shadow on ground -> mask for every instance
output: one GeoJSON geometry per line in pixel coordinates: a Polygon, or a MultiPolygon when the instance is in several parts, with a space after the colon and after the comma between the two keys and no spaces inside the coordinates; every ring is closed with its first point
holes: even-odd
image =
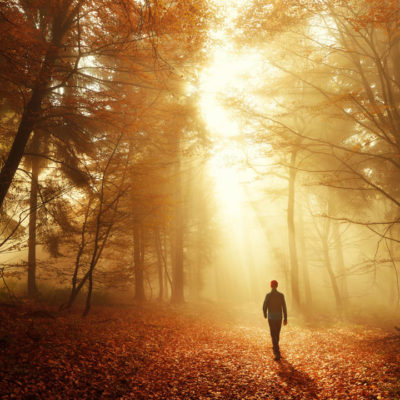
{"type": "Polygon", "coordinates": [[[277,364],[277,374],[281,379],[284,382],[291,388],[297,387],[298,391],[305,393],[309,399],[313,399],[317,398],[318,388],[316,384],[312,378],[306,373],[295,369],[293,365],[288,361],[282,358],[277,364]]]}

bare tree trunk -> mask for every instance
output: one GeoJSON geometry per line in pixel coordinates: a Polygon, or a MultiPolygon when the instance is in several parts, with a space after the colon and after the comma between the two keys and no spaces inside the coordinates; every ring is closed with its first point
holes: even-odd
{"type": "Polygon", "coordinates": [[[337,265],[337,270],[340,276],[339,281],[339,287],[343,304],[346,304],[348,297],[347,283],[346,270],[344,260],[343,249],[341,237],[338,224],[335,221],[333,224],[333,233],[335,245],[335,249],[337,265]]]}
{"type": "Polygon", "coordinates": [[[149,296],[150,300],[152,300],[153,296],[153,289],[151,283],[151,281],[147,273],[146,275],[146,280],[149,287],[149,293],[150,291],[149,296]]]}
{"type": "Polygon", "coordinates": [[[119,145],[122,135],[121,134],[106,163],[101,181],[98,210],[96,211],[95,226],[95,230],[93,242],[93,248],[91,254],[88,270],[77,285],[78,271],[80,267],[80,261],[86,245],[85,235],[92,202],[92,198],[89,199],[86,210],[85,217],[81,232],[81,242],[78,251],[70,296],[67,305],[59,308],[70,308],[87,280],[89,280],[89,287],[85,311],[83,312],[86,316],[90,308],[93,282],[93,272],[98,262],[107,243],[111,231],[116,220],[119,201],[123,194],[122,187],[125,175],[123,175],[121,185],[114,198],[111,202],[106,205],[105,200],[105,191],[106,175],[111,162],[119,145]],[[112,211],[112,216],[106,224],[103,220],[105,211],[112,211]]]}
{"type": "MultiPolygon", "coordinates": [[[[36,121],[41,114],[41,108],[43,100],[46,96],[47,88],[51,80],[54,65],[57,59],[64,33],[69,29],[72,23],[73,19],[67,18],[63,14],[66,10],[60,10],[60,14],[55,15],[54,18],[60,22],[64,20],[65,24],[53,24],[53,31],[50,35],[52,39],[48,46],[42,65],[33,88],[31,97],[25,106],[17,132],[6,160],[0,172],[0,209],[8,191],[21,160],[31,134],[35,126],[36,121]]],[[[69,10],[70,17],[80,10],[81,4],[79,3],[69,10]]]]}
{"type": "Polygon", "coordinates": [[[40,111],[42,100],[45,94],[45,88],[42,86],[34,89],[32,96],[24,112],[16,135],[10,151],[2,169],[0,173],[0,206],[2,204],[11,184],[17,169],[20,163],[30,136],[34,127],[35,117],[40,111]]]}
{"type": "Polygon", "coordinates": [[[183,261],[183,234],[182,219],[179,211],[177,210],[174,230],[173,255],[172,285],[171,300],[172,303],[184,303],[184,284],[183,261]]]}
{"type": "MultiPolygon", "coordinates": [[[[40,168],[40,162],[37,156],[32,156],[31,161],[32,166],[31,171],[30,200],[29,228],[28,249],[28,271],[27,286],[28,296],[32,298],[36,296],[38,292],[36,282],[36,239],[37,223],[38,193],[38,183],[40,168]]],[[[39,138],[36,132],[33,138],[32,149],[33,153],[38,153],[39,147],[39,138]]]]}
{"type": "Polygon", "coordinates": [[[343,306],[341,297],[336,277],[333,270],[330,258],[329,251],[329,238],[330,226],[331,222],[328,218],[326,221],[326,228],[321,236],[322,241],[324,261],[331,283],[334,294],[336,304],[338,312],[341,314],[343,310],[343,306]]]}
{"type": "Polygon", "coordinates": [[[309,275],[308,262],[305,234],[304,226],[303,213],[299,212],[300,220],[299,228],[300,226],[299,239],[302,256],[302,267],[304,284],[306,308],[309,309],[312,305],[312,295],[309,275]]]}
{"type": "Polygon", "coordinates": [[[81,259],[86,247],[86,239],[85,235],[91,206],[92,202],[92,198],[90,198],[85,212],[85,216],[81,231],[81,241],[78,250],[75,262],[75,266],[73,275],[72,279],[72,283],[71,292],[68,300],[66,304],[61,304],[60,309],[70,308],[75,300],[79,291],[77,287],[78,279],[78,275],[81,265],[81,259]]]}
{"type": "Polygon", "coordinates": [[[83,314],[83,316],[87,316],[89,312],[91,306],[91,302],[93,286],[93,270],[91,269],[89,273],[88,282],[88,291],[87,295],[85,308],[83,314]]]}
{"type": "Polygon", "coordinates": [[[203,233],[201,228],[197,233],[198,237],[197,240],[196,259],[194,267],[193,275],[193,279],[194,299],[199,300],[201,296],[200,296],[202,288],[203,283],[203,279],[202,272],[204,260],[203,253],[204,255],[204,250],[202,247],[202,241],[203,243],[202,237],[203,233]]]}
{"type": "Polygon", "coordinates": [[[299,278],[298,265],[298,260],[296,244],[294,213],[295,199],[295,182],[297,170],[295,168],[297,150],[292,150],[291,155],[289,173],[288,208],[287,212],[288,234],[288,239],[290,259],[291,273],[292,301],[294,310],[299,312],[300,308],[299,278]]]}
{"type": "Polygon", "coordinates": [[[184,281],[183,258],[183,216],[181,171],[180,155],[177,151],[177,158],[175,166],[176,185],[175,186],[175,209],[172,232],[172,279],[171,302],[174,303],[179,304],[184,302],[184,281]]]}
{"type": "Polygon", "coordinates": [[[141,251],[142,249],[142,239],[143,241],[140,223],[134,222],[133,226],[134,244],[134,260],[135,282],[135,300],[140,303],[145,301],[144,280],[142,257],[141,251]]]}
{"type": "MultiPolygon", "coordinates": [[[[390,303],[391,308],[393,304],[394,302],[395,304],[395,313],[398,310],[400,302],[400,281],[399,274],[397,266],[395,259],[395,251],[394,244],[393,240],[390,240],[386,239],[385,241],[393,269],[394,275],[393,283],[391,287],[391,293],[390,298],[391,296],[392,300],[390,303]]],[[[389,234],[392,235],[392,233],[389,234]]]]}
{"type": "Polygon", "coordinates": [[[161,246],[160,233],[158,228],[157,227],[154,231],[155,245],[157,260],[158,281],[159,285],[158,300],[162,301],[164,296],[163,275],[163,268],[162,251],[161,246]]]}
{"type": "MultiPolygon", "coordinates": [[[[75,288],[71,290],[70,298],[65,308],[70,308],[87,280],[89,280],[89,288],[87,298],[86,307],[83,315],[85,316],[89,311],[92,292],[93,280],[93,273],[96,266],[100,258],[105,247],[111,231],[114,222],[110,223],[109,224],[106,230],[100,238],[100,223],[102,211],[98,214],[96,232],[94,243],[94,248],[93,248],[88,270],[79,283],[75,288]]],[[[117,204],[114,206],[117,207],[117,204]]]]}
{"type": "Polygon", "coordinates": [[[161,231],[160,234],[160,247],[164,270],[164,295],[167,299],[171,291],[172,285],[172,280],[169,273],[168,268],[168,257],[169,259],[167,241],[167,236],[164,231],[164,235],[161,235],[161,231]]]}

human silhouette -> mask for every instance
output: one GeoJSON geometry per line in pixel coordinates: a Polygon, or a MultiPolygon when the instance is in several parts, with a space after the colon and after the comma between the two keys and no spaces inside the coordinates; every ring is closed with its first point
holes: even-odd
{"type": "Polygon", "coordinates": [[[285,299],[283,293],[277,291],[278,283],[276,280],[272,280],[270,284],[271,286],[271,291],[267,293],[263,304],[263,310],[264,318],[268,318],[268,320],[273,347],[273,351],[275,356],[274,360],[279,361],[281,357],[279,345],[279,339],[282,323],[282,316],[283,318],[283,324],[287,326],[287,311],[285,299]]]}

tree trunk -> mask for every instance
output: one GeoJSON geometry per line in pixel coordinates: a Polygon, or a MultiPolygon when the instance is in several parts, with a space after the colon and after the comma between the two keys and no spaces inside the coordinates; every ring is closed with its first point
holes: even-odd
{"type": "Polygon", "coordinates": [[[175,210],[173,222],[172,235],[172,278],[171,299],[171,303],[180,304],[184,302],[184,280],[183,257],[183,204],[182,206],[183,197],[182,199],[181,164],[179,146],[178,142],[176,152],[175,169],[174,173],[175,177],[175,210]]]}
{"type": "Polygon", "coordinates": [[[327,227],[322,234],[322,238],[323,254],[325,264],[332,286],[334,294],[336,306],[340,316],[343,309],[342,305],[342,301],[336,277],[334,273],[330,259],[329,250],[329,240],[330,220],[327,220],[327,227]]]}
{"type": "Polygon", "coordinates": [[[142,245],[141,241],[143,240],[142,235],[140,223],[134,222],[133,226],[134,246],[134,260],[135,282],[135,300],[140,303],[145,301],[144,280],[142,257],[141,251],[142,249],[142,245]]]}
{"type": "MultiPolygon", "coordinates": [[[[196,257],[193,274],[193,288],[194,292],[193,295],[195,300],[199,300],[201,296],[201,292],[203,284],[203,277],[202,271],[204,267],[204,256],[203,258],[204,250],[202,247],[203,238],[202,237],[203,233],[201,228],[197,233],[198,236],[197,241],[196,257]]],[[[201,222],[198,223],[201,224],[201,222]]]]}
{"type": "MultiPolygon", "coordinates": [[[[399,274],[397,266],[395,259],[396,252],[395,251],[394,240],[386,240],[386,244],[389,255],[393,269],[394,279],[390,281],[392,282],[390,295],[389,299],[390,301],[389,306],[393,309],[393,302],[395,305],[394,309],[396,314],[399,308],[400,300],[400,283],[399,274]]],[[[392,232],[390,232],[390,236],[392,236],[392,232]]]]}
{"type": "Polygon", "coordinates": [[[288,240],[290,259],[291,273],[292,303],[295,311],[300,311],[300,302],[299,285],[298,260],[296,243],[294,215],[295,197],[295,185],[296,173],[295,164],[297,151],[293,150],[291,154],[289,173],[288,208],[287,214],[288,232],[288,240]]]}
{"type": "Polygon", "coordinates": [[[87,316],[90,310],[91,305],[91,301],[93,288],[93,270],[90,270],[88,280],[88,290],[85,308],[83,314],[83,316],[87,316]]]}
{"type": "MultiPolygon", "coordinates": [[[[176,214],[174,231],[173,240],[173,262],[172,279],[171,298],[171,302],[174,303],[179,304],[184,302],[184,283],[183,260],[183,224],[181,216],[180,210],[176,210],[176,214]]],[[[180,204],[176,206],[179,208],[182,206],[180,204]]]]}
{"type": "Polygon", "coordinates": [[[172,285],[172,280],[169,273],[168,268],[168,259],[170,258],[168,252],[167,240],[167,236],[164,231],[164,236],[161,236],[162,241],[161,252],[163,262],[164,270],[164,295],[167,299],[171,291],[172,285]]]}
{"type": "Polygon", "coordinates": [[[0,173],[0,206],[1,206],[8,191],[17,169],[21,161],[26,146],[34,125],[34,116],[39,112],[42,100],[44,95],[44,91],[38,89],[33,94],[24,112],[16,135],[8,156],[0,173]]]}
{"type": "Polygon", "coordinates": [[[159,285],[158,300],[162,301],[164,296],[163,273],[163,267],[162,250],[161,246],[160,233],[158,228],[156,228],[154,232],[155,238],[155,246],[157,258],[157,262],[158,280],[159,285]]]}
{"type": "Polygon", "coordinates": [[[299,223],[300,230],[299,239],[302,257],[302,267],[304,284],[305,296],[305,307],[309,312],[312,305],[312,295],[309,275],[308,262],[306,242],[305,235],[303,216],[303,214],[301,211],[299,215],[300,217],[300,225],[299,223]]]}
{"type": "Polygon", "coordinates": [[[8,191],[18,167],[20,163],[30,136],[34,128],[35,122],[40,115],[42,102],[46,94],[47,88],[51,79],[53,67],[58,55],[58,51],[63,34],[58,26],[53,33],[53,41],[49,43],[47,52],[45,57],[30,99],[26,106],[22,115],[20,123],[9,153],[5,162],[0,172],[0,209],[8,191]]]}
{"type": "MultiPolygon", "coordinates": [[[[36,274],[36,229],[37,225],[38,187],[38,181],[40,169],[40,162],[37,156],[32,156],[31,161],[32,166],[31,169],[30,203],[29,226],[28,251],[28,271],[27,286],[28,296],[32,298],[37,295],[36,274]]],[[[38,153],[39,147],[39,139],[36,133],[33,138],[32,149],[32,153],[38,153]]]]}
{"type": "Polygon", "coordinates": [[[344,261],[343,248],[338,224],[335,221],[333,224],[333,232],[335,245],[335,249],[337,265],[337,270],[340,276],[339,281],[339,287],[341,295],[342,302],[345,304],[348,298],[347,282],[346,275],[346,270],[344,261]]]}

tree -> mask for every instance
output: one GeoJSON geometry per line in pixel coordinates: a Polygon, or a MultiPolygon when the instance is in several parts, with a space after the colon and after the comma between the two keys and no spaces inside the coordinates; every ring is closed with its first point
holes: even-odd
{"type": "MultiPolygon", "coordinates": [[[[2,80],[7,82],[7,88],[13,86],[19,92],[4,90],[10,96],[9,103],[18,104],[18,120],[15,135],[0,174],[0,205],[2,204],[23,155],[31,133],[44,120],[51,121],[63,117],[59,99],[72,81],[77,90],[69,105],[74,111],[74,115],[83,119],[101,118],[106,119],[111,117],[110,105],[125,98],[124,87],[150,87],[147,81],[154,68],[148,69],[157,43],[157,35],[162,36],[170,35],[182,28],[184,33],[200,23],[196,10],[189,2],[181,2],[170,7],[161,2],[141,2],[101,0],[95,2],[87,0],[39,1],[30,2],[15,0],[1,4],[1,30],[5,35],[0,51],[2,62],[2,80]],[[124,59],[123,80],[116,81],[114,72],[121,64],[115,61],[124,59]],[[15,99],[15,93],[19,93],[19,98],[15,99]]],[[[165,69],[166,65],[159,57],[155,69],[165,69]]],[[[74,134],[79,135],[79,127],[75,126],[74,134]]]]}
{"type": "Polygon", "coordinates": [[[60,168],[77,187],[87,184],[86,157],[91,157],[102,142],[109,125],[117,124],[125,132],[146,108],[158,97],[159,92],[166,89],[165,79],[182,74],[182,55],[199,48],[204,24],[201,19],[204,4],[198,2],[194,8],[191,1],[175,3],[161,2],[101,1],[73,0],[51,1],[36,0],[32,2],[14,0],[0,5],[0,28],[5,36],[0,48],[0,59],[3,101],[1,112],[7,117],[7,121],[2,116],[2,128],[13,127],[3,144],[4,155],[8,152],[0,174],[0,204],[2,204],[23,156],[30,156],[32,161],[31,210],[29,265],[29,290],[32,295],[36,291],[35,284],[36,204],[37,174],[36,161],[42,158],[60,168]],[[176,43],[185,37],[180,43],[180,53],[172,55],[170,42],[176,43]],[[46,151],[38,151],[39,135],[41,142],[46,143],[46,151]],[[32,147],[26,148],[33,131],[32,147]]]}
{"type": "Polygon", "coordinates": [[[107,147],[100,153],[98,159],[93,161],[91,167],[91,184],[86,193],[86,203],[82,208],[81,218],[77,221],[80,225],[79,239],[76,256],[75,267],[72,279],[72,287],[68,302],[65,306],[67,308],[71,307],[86,282],[88,283],[88,290],[84,315],[87,315],[90,309],[93,286],[93,277],[95,269],[101,257],[119,217],[119,203],[126,190],[125,179],[129,154],[124,153],[119,147],[121,142],[121,134],[115,142],[109,142],[107,147]]]}
{"type": "MultiPolygon", "coordinates": [[[[259,36],[259,41],[245,35],[238,40],[239,45],[255,48],[264,57],[266,74],[274,77],[272,86],[268,84],[272,79],[264,79],[265,84],[252,90],[251,102],[242,102],[241,111],[255,128],[251,132],[259,132],[260,127],[265,129],[264,141],[271,145],[273,135],[281,138],[274,150],[280,152],[285,165],[295,169],[294,176],[300,171],[314,184],[331,188],[345,207],[328,209],[330,218],[362,224],[384,239],[399,240],[388,234],[391,228],[398,223],[398,213],[390,214],[384,212],[384,207],[372,209],[371,205],[389,203],[397,210],[399,205],[399,194],[397,182],[399,175],[398,152],[399,112],[398,108],[399,94],[398,70],[399,54],[399,8],[396,2],[361,1],[341,2],[327,0],[316,4],[310,4],[301,11],[297,7],[289,8],[287,2],[267,7],[259,2],[250,8],[253,16],[250,20],[250,35],[267,21],[266,17],[281,11],[281,15],[291,14],[292,18],[289,30],[277,28],[272,33],[268,31],[259,36]],[[299,117],[311,121],[306,130],[295,122],[299,117]],[[351,202],[359,204],[358,217],[354,217],[355,206],[351,202]],[[297,155],[295,164],[291,162],[294,150],[297,155]],[[304,18],[296,20],[300,11],[304,18]]],[[[336,240],[339,259],[338,266],[344,271],[340,255],[340,241],[336,240]]],[[[336,298],[343,297],[337,284],[336,298]]],[[[333,220],[330,224],[335,232],[337,227],[333,220]]],[[[327,268],[330,262],[326,256],[327,268]]]]}

